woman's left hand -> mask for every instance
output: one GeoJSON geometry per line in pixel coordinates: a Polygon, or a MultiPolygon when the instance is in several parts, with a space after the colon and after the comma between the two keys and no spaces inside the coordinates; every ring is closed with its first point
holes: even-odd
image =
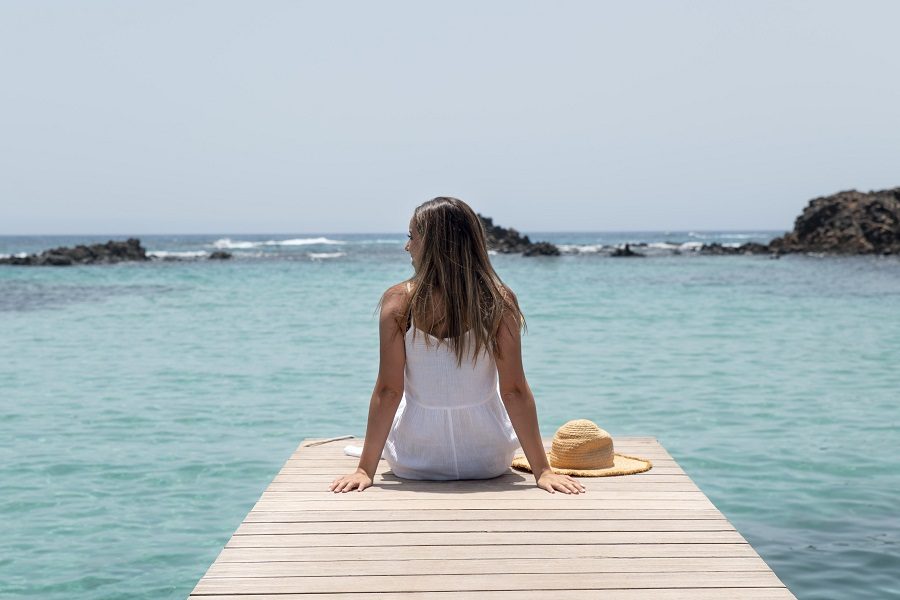
{"type": "Polygon", "coordinates": [[[567,475],[557,474],[550,469],[541,473],[536,479],[537,486],[551,493],[555,493],[556,489],[567,494],[577,494],[586,492],[586,489],[576,480],[567,475]]]}
{"type": "Polygon", "coordinates": [[[359,469],[351,474],[340,477],[334,480],[330,485],[329,490],[335,493],[351,491],[356,488],[360,492],[367,488],[372,486],[372,479],[363,469],[359,469]]]}

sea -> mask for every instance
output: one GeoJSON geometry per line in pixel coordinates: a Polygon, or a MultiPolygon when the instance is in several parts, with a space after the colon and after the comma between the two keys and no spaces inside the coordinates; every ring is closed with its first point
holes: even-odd
{"type": "MultiPolygon", "coordinates": [[[[0,598],[74,599],[179,599],[187,596],[291,452],[303,438],[364,434],[369,399],[377,370],[377,305],[382,291],[412,274],[403,234],[139,235],[153,262],[67,267],[0,267],[0,598]],[[233,253],[231,260],[207,260],[215,249],[233,253]]],[[[572,418],[591,419],[613,436],[655,436],[799,599],[900,599],[900,258],[787,255],[775,261],[766,256],[704,256],[695,251],[703,243],[767,242],[782,231],[694,232],[528,232],[532,238],[561,245],[561,257],[491,256],[495,269],[517,295],[527,320],[522,353],[544,437],[572,418]],[[612,258],[610,252],[627,243],[644,258],[612,258]]],[[[0,236],[0,255],[11,255],[129,236],[0,236]]]]}

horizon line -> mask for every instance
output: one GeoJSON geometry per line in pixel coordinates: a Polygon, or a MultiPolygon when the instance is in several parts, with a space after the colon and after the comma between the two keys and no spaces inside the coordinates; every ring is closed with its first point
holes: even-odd
{"type": "MultiPolygon", "coordinates": [[[[293,235],[318,236],[341,235],[391,235],[406,236],[406,231],[387,232],[383,231],[359,232],[316,231],[310,232],[297,231],[280,232],[265,231],[261,232],[160,232],[128,233],[0,233],[0,237],[46,237],[81,236],[89,237],[112,236],[138,237],[143,236],[174,236],[178,235],[191,236],[282,236],[293,235]]],[[[616,229],[580,230],[525,230],[517,228],[504,227],[504,229],[513,229],[521,234],[532,236],[538,234],[552,234],[641,233],[732,233],[756,232],[760,233],[787,232],[791,229],[769,229],[759,228],[725,229],[696,228],[686,229],[616,229]]]]}

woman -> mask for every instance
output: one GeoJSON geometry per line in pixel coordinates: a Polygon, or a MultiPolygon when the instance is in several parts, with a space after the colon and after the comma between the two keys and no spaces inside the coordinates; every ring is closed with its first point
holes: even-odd
{"type": "Polygon", "coordinates": [[[584,493],[580,482],[551,470],[540,436],[534,400],[522,368],[520,335],[524,320],[514,294],[502,282],[489,262],[484,232],[479,218],[467,204],[455,198],[439,197],[417,206],[409,225],[407,247],[415,272],[412,279],[389,288],[382,297],[380,316],[380,367],[369,409],[366,437],[356,472],[335,479],[328,489],[336,493],[370,488],[382,453],[395,475],[402,478],[436,480],[493,478],[508,471],[515,449],[521,444],[539,487],[549,492],[584,493]]]}

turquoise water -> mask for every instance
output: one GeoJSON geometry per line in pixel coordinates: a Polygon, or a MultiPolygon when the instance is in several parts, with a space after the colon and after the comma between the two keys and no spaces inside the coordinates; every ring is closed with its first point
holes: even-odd
{"type": "MultiPolygon", "coordinates": [[[[377,367],[375,306],[383,289],[411,273],[401,234],[364,236],[216,236],[144,237],[144,245],[157,252],[203,253],[222,246],[237,253],[232,261],[165,262],[66,268],[0,267],[0,595],[43,599],[184,598],[192,588],[301,438],[364,433],[368,401],[377,367]]],[[[689,253],[691,242],[766,240],[775,233],[669,233],[535,235],[567,245],[560,258],[494,257],[495,267],[517,293],[529,323],[523,354],[545,436],[571,418],[590,418],[615,436],[654,435],[799,598],[900,598],[900,407],[900,262],[897,258],[703,257],[689,253]],[[646,259],[610,259],[601,250],[626,241],[648,242],[646,259]]],[[[5,238],[0,238],[0,253],[10,254],[91,240],[84,238],[5,238]]]]}

